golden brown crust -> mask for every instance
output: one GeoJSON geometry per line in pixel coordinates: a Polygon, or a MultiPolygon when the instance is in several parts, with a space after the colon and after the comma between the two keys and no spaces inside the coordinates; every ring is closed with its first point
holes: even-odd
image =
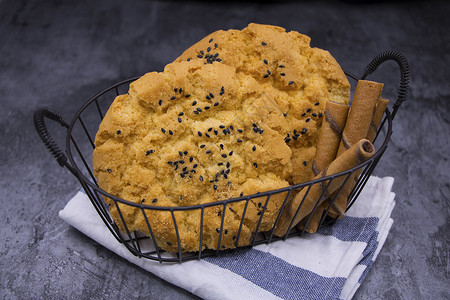
{"type": "MultiPolygon", "coordinates": [[[[114,195],[133,202],[162,206],[188,206],[216,201],[288,186],[287,178],[292,170],[290,160],[292,152],[284,141],[286,121],[279,108],[254,79],[236,73],[233,67],[217,63],[205,65],[200,61],[170,63],[162,73],[149,73],[130,84],[129,94],[118,96],[111,106],[101,124],[95,140],[96,148],[93,155],[94,172],[100,186],[114,195]]],[[[146,211],[146,217],[161,248],[173,251],[178,249],[174,223],[170,212],[146,211]]],[[[199,251],[200,225],[200,210],[192,210],[185,212],[175,212],[183,251],[199,251]]],[[[116,206],[108,199],[115,222],[124,230],[118,209],[126,221],[129,231],[149,231],[144,215],[139,209],[124,205],[116,206]]],[[[213,249],[217,246],[221,217],[222,206],[209,208],[204,210],[203,248],[213,249]]],[[[239,228],[245,202],[229,205],[224,221],[222,248],[232,248],[239,228]]],[[[263,207],[258,203],[266,199],[249,201],[240,238],[240,245],[247,244],[255,228],[263,207]]],[[[269,230],[273,224],[280,205],[285,198],[281,195],[270,198],[260,230],[269,230]]]]}
{"type": "Polygon", "coordinates": [[[209,35],[185,51],[176,61],[199,60],[209,64],[214,61],[235,67],[239,73],[253,77],[275,101],[286,115],[286,119],[288,123],[286,139],[293,152],[293,163],[297,166],[290,178],[290,183],[294,184],[310,180],[314,175],[311,170],[311,164],[314,156],[318,129],[321,125],[324,108],[327,101],[331,101],[348,104],[350,96],[350,85],[344,73],[336,61],[328,51],[310,47],[310,37],[294,31],[287,32],[282,27],[252,23],[242,30],[217,31],[209,35]]]}

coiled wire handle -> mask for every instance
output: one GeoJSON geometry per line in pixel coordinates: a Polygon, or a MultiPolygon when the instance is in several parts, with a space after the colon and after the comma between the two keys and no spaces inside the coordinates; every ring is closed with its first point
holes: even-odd
{"type": "Polygon", "coordinates": [[[47,148],[56,159],[61,167],[67,167],[73,174],[75,171],[67,161],[67,158],[50,135],[45,124],[44,117],[55,121],[65,128],[69,128],[69,126],[62,118],[58,113],[47,108],[43,107],[38,109],[34,112],[33,119],[34,125],[37,132],[43,142],[47,148]]]}
{"type": "Polygon", "coordinates": [[[398,109],[401,105],[406,99],[407,95],[407,90],[409,85],[410,77],[409,65],[405,57],[399,52],[394,50],[390,50],[381,53],[374,58],[369,64],[366,68],[364,73],[361,77],[362,80],[366,78],[370,74],[371,74],[377,69],[379,65],[388,60],[393,60],[399,64],[400,70],[400,85],[399,87],[397,101],[395,102],[391,116],[393,121],[395,116],[398,109]]]}

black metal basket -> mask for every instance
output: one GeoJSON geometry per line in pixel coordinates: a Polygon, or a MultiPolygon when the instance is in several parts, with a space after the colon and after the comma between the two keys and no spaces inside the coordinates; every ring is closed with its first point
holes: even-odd
{"type": "MultiPolygon", "coordinates": [[[[250,244],[243,247],[252,247],[259,244],[285,239],[291,236],[303,234],[312,217],[307,220],[303,227],[290,225],[289,229],[285,235],[280,237],[274,235],[274,230],[289,197],[302,189],[309,189],[316,184],[323,184],[327,186],[314,206],[313,214],[324,196],[330,183],[340,177],[345,178],[345,183],[353,174],[361,172],[355,185],[348,198],[347,211],[356,200],[386,149],[392,132],[392,122],[400,105],[406,100],[407,90],[409,82],[409,66],[403,55],[395,51],[386,51],[374,58],[360,78],[346,72],[347,76],[354,80],[364,79],[375,70],[379,65],[388,60],[393,60],[398,63],[400,70],[400,82],[397,98],[391,112],[387,109],[377,134],[376,154],[365,162],[351,169],[319,179],[302,183],[279,189],[211,203],[185,207],[163,207],[134,203],[117,197],[106,192],[98,186],[90,165],[94,144],[93,137],[106,111],[116,96],[127,91],[129,83],[137,79],[137,77],[120,82],[106,89],[89,99],[77,112],[69,124],[65,122],[59,114],[46,108],[38,109],[34,114],[34,122],[37,132],[48,149],[53,155],[61,166],[66,167],[78,180],[104,223],[117,240],[125,245],[132,254],[161,262],[180,262],[220,254],[234,249],[220,251],[222,233],[224,229],[225,212],[222,215],[217,250],[202,250],[203,220],[205,209],[216,206],[224,210],[232,203],[241,202],[245,204],[240,227],[235,240],[236,249],[242,248],[239,243],[239,238],[247,206],[250,200],[256,198],[266,198],[256,229],[253,233],[250,244]],[[158,245],[146,216],[146,211],[153,210],[164,211],[170,213],[173,222],[178,244],[178,253],[170,253],[161,249],[158,245]],[[200,233],[199,248],[197,252],[182,253],[175,212],[188,210],[200,212],[200,233]],[[111,216],[102,196],[110,198],[115,204],[120,203],[138,208],[145,217],[150,235],[130,231],[121,214],[120,216],[125,230],[121,231],[111,216]],[[260,225],[264,216],[265,208],[272,195],[285,193],[284,202],[271,231],[259,232],[260,225]],[[67,128],[66,145],[66,155],[61,151],[48,132],[44,118],[48,118],[57,122],[67,128]]],[[[336,220],[327,215],[341,189],[339,189],[320,221],[319,229],[323,225],[332,223],[336,220]]],[[[301,204],[297,213],[302,209],[301,204]]]]}

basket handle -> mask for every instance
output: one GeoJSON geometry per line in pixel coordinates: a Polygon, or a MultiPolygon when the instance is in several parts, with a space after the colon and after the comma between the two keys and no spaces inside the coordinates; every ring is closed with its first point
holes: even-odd
{"type": "Polygon", "coordinates": [[[394,60],[399,65],[400,71],[400,84],[397,99],[393,107],[393,110],[391,116],[393,121],[395,116],[398,109],[401,105],[406,99],[407,95],[407,91],[409,86],[410,75],[409,66],[407,61],[403,54],[399,52],[394,50],[390,50],[381,53],[374,58],[369,64],[366,68],[364,73],[361,77],[361,79],[365,79],[368,75],[373,73],[377,69],[379,65],[388,60],[394,60]]]}
{"type": "Polygon", "coordinates": [[[47,118],[51,120],[55,121],[65,128],[69,128],[69,126],[63,119],[60,114],[54,111],[44,107],[38,109],[34,112],[33,119],[34,125],[37,132],[43,142],[49,151],[56,159],[60,166],[68,168],[73,174],[74,170],[70,164],[69,164],[65,155],[60,149],[54,140],[50,135],[47,129],[44,119],[47,118]]]}

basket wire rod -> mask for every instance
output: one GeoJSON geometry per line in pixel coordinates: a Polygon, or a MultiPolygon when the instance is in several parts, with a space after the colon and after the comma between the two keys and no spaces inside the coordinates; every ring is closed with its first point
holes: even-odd
{"type": "Polygon", "coordinates": [[[133,240],[135,241],[137,252],[138,250],[139,256],[140,258],[142,255],[142,250],[140,246],[140,242],[138,237],[137,235],[137,231],[133,231],[132,234],[133,240]]]}
{"type": "Polygon", "coordinates": [[[141,208],[142,214],[143,212],[144,219],[145,221],[150,234],[153,245],[155,248],[156,253],[159,261],[161,264],[161,254],[156,240],[150,224],[144,208],[141,208]]]}
{"type": "Polygon", "coordinates": [[[271,195],[270,193],[267,197],[267,198],[263,207],[262,213],[261,211],[260,213],[260,217],[255,231],[252,243],[252,247],[254,246],[257,235],[259,231],[260,226],[262,222],[263,217],[269,202],[271,195]]]}
{"type": "Polygon", "coordinates": [[[226,208],[227,203],[224,203],[223,205],[223,209],[221,217],[221,223],[220,228],[218,233],[219,235],[218,242],[217,246],[216,253],[218,256],[221,247],[221,243],[223,231],[224,221],[225,220],[226,208]]]}
{"type": "Polygon", "coordinates": [[[114,222],[111,217],[109,213],[108,207],[105,202],[104,202],[102,197],[96,189],[93,189],[94,193],[93,194],[95,195],[95,199],[101,204],[102,210],[104,213],[103,215],[106,217],[108,222],[112,224],[114,222]]]}
{"type": "Polygon", "coordinates": [[[98,186],[97,182],[85,159],[80,150],[73,136],[71,136],[71,140],[76,149],[77,153],[78,153],[85,167],[94,183],[98,186]]]}
{"type": "Polygon", "coordinates": [[[95,145],[92,138],[91,137],[81,117],[81,114],[79,118],[80,124],[81,124],[84,131],[89,140],[90,143],[93,149],[95,149],[95,145]]]}
{"type": "Polygon", "coordinates": [[[116,85],[114,89],[115,89],[116,96],[120,96],[119,95],[118,87],[116,85]]]}
{"type": "Polygon", "coordinates": [[[201,207],[201,209],[200,214],[201,212],[200,219],[200,229],[199,245],[198,258],[199,260],[202,256],[202,252],[203,244],[202,246],[203,240],[203,231],[204,213],[204,207],[201,207]]]}
{"type": "Polygon", "coordinates": [[[246,201],[242,215],[240,224],[236,238],[235,246],[238,247],[239,241],[240,236],[243,224],[245,217],[245,216],[250,198],[246,198],[246,201]]]}
{"type": "Polygon", "coordinates": [[[122,237],[122,240],[127,247],[128,249],[132,249],[132,252],[135,256],[136,254],[136,244],[135,246],[134,241],[132,238],[129,230],[127,225],[125,221],[117,200],[113,199],[111,200],[113,200],[121,221],[125,229],[126,235],[128,236],[128,240],[126,242],[122,237]],[[129,245],[129,242],[131,242],[132,246],[129,245]]]}
{"type": "Polygon", "coordinates": [[[174,225],[175,232],[176,234],[178,250],[177,255],[179,263],[180,262],[182,262],[181,240],[180,239],[179,232],[175,216],[174,211],[173,209],[170,210],[172,218],[174,225]]]}
{"type": "Polygon", "coordinates": [[[280,211],[279,211],[273,227],[270,233],[269,239],[268,242],[270,243],[273,237],[275,229],[277,225],[285,207],[292,192],[292,189],[290,189],[287,194],[284,200],[281,208],[280,211]]]}
{"type": "Polygon", "coordinates": [[[97,109],[98,112],[101,120],[103,120],[103,114],[98,102],[98,98],[95,98],[94,101],[96,105],[97,109]]]}
{"type": "MultiPolygon", "coordinates": [[[[283,237],[283,240],[286,240],[287,237],[289,232],[293,226],[294,221],[303,205],[304,202],[309,193],[312,186],[312,184],[309,184],[306,192],[304,196],[291,221],[286,232],[283,237]]],[[[316,184],[321,184],[320,182],[316,184]]]]}
{"type": "MultiPolygon", "coordinates": [[[[303,227],[300,234],[301,236],[306,230],[307,226],[308,226],[311,219],[317,208],[323,199],[325,200],[324,198],[326,195],[326,199],[329,195],[328,192],[328,189],[333,179],[331,179],[323,190],[320,197],[319,198],[316,202],[311,213],[310,213],[305,225],[303,227]]],[[[323,187],[322,183],[324,183],[323,181],[319,183],[318,184],[322,187],[323,187]]],[[[350,175],[348,175],[346,179],[347,180],[348,179],[350,175]]],[[[341,187],[345,185],[345,182],[341,187]]]]}

